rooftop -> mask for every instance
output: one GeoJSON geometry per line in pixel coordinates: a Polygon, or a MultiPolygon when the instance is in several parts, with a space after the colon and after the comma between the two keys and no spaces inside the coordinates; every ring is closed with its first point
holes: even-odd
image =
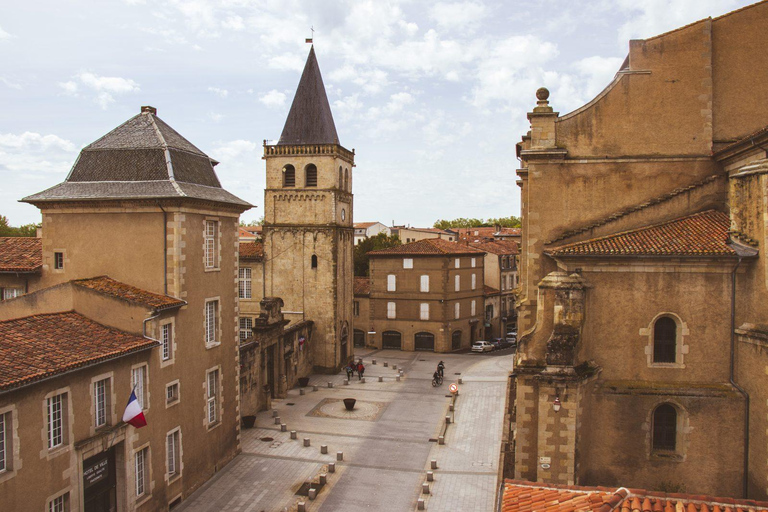
{"type": "Polygon", "coordinates": [[[518,245],[517,242],[509,240],[487,240],[489,241],[473,242],[469,242],[469,246],[479,249],[485,252],[500,255],[515,255],[519,253],[518,245]]]}
{"type": "Polygon", "coordinates": [[[473,255],[484,255],[484,251],[462,244],[457,243],[438,238],[430,238],[385,249],[373,251],[366,253],[370,256],[408,255],[423,256],[473,255]]]}
{"type": "Polygon", "coordinates": [[[92,365],[152,347],[158,344],[154,341],[99,324],[75,312],[44,314],[0,322],[0,390],[5,391],[17,388],[76,369],[92,365]]]}
{"type": "Polygon", "coordinates": [[[370,278],[366,277],[357,277],[357,275],[354,279],[354,296],[363,296],[370,295],[370,278]]]}
{"type": "Polygon", "coordinates": [[[28,273],[39,272],[42,267],[42,240],[38,238],[24,237],[0,237],[0,272],[18,273],[28,273]]]}
{"type": "Polygon", "coordinates": [[[558,257],[567,256],[733,256],[736,252],[728,245],[730,221],[727,214],[715,210],[709,210],[655,225],[562,246],[544,252],[549,255],[558,257]]]}
{"type": "Polygon", "coordinates": [[[74,285],[89,289],[101,294],[137,305],[151,308],[157,311],[180,307],[187,303],[180,299],[166,295],[159,294],[138,288],[115,280],[107,276],[99,276],[93,278],[76,280],[72,281],[74,285]]]}
{"type": "Polygon", "coordinates": [[[239,258],[243,260],[259,261],[263,259],[264,255],[264,246],[262,242],[241,242],[239,245],[239,258]]]}
{"type": "Polygon", "coordinates": [[[380,223],[378,222],[363,222],[359,223],[354,223],[353,226],[355,228],[366,229],[374,225],[380,223]]]}
{"type": "Polygon", "coordinates": [[[612,511],[623,512],[755,512],[768,510],[768,502],[758,502],[750,500],[740,500],[699,495],[653,492],[637,489],[571,486],[511,480],[505,480],[501,512],[524,512],[543,511],[574,512],[593,511],[608,512],[612,511]]]}
{"type": "Polygon", "coordinates": [[[452,231],[455,231],[459,234],[460,240],[479,241],[500,237],[521,236],[521,228],[514,228],[502,227],[497,230],[496,227],[472,227],[470,228],[451,228],[452,231]]]}

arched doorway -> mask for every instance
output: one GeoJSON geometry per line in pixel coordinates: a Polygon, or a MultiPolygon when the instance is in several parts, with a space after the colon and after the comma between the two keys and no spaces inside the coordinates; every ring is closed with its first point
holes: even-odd
{"type": "Polygon", "coordinates": [[[361,348],[365,346],[365,339],[366,335],[364,331],[358,329],[354,329],[353,337],[354,339],[354,347],[358,347],[361,348]]]}
{"type": "Polygon", "coordinates": [[[454,350],[459,350],[461,347],[462,332],[461,330],[457,330],[452,333],[452,345],[451,349],[454,350]]]}
{"type": "Polygon", "coordinates": [[[420,351],[434,351],[434,335],[430,333],[426,332],[420,332],[415,334],[414,339],[414,346],[415,350],[420,351]]]}
{"type": "Polygon", "coordinates": [[[340,350],[340,360],[342,363],[346,363],[348,358],[348,328],[346,322],[345,322],[341,329],[340,350]]]}
{"type": "Polygon", "coordinates": [[[402,350],[402,336],[400,332],[394,331],[384,331],[382,334],[382,349],[393,349],[402,350]]]}

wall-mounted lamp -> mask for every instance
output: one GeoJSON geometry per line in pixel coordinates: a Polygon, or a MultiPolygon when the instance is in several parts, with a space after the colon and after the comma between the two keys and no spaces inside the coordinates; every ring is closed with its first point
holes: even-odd
{"type": "Polygon", "coordinates": [[[561,408],[561,402],[558,394],[555,399],[553,403],[553,409],[557,414],[561,408]]]}

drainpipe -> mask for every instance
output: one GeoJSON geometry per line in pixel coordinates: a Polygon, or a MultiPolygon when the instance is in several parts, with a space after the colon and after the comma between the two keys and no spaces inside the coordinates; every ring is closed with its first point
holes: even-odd
{"type": "Polygon", "coordinates": [[[163,241],[164,253],[163,251],[164,271],[164,294],[168,296],[167,262],[167,213],[161,205],[159,201],[157,201],[157,205],[163,213],[163,230],[164,234],[163,241]]]}
{"type": "Polygon", "coordinates": [[[159,313],[155,313],[154,315],[147,318],[143,321],[143,337],[152,341],[159,343],[161,343],[161,341],[153,338],[147,335],[146,326],[149,321],[156,319],[160,316],[159,313]]]}
{"type": "Polygon", "coordinates": [[[729,379],[732,386],[738,390],[745,400],[744,442],[743,479],[743,497],[748,499],[749,440],[750,402],[749,394],[740,386],[735,382],[735,335],[736,281],[736,274],[742,260],[742,256],[738,256],[738,261],[732,272],[731,279],[731,298],[730,347],[730,374],[729,379]]]}

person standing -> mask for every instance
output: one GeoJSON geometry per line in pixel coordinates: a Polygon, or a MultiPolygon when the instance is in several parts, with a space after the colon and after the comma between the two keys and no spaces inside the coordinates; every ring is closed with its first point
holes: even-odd
{"type": "Polygon", "coordinates": [[[360,381],[364,374],[365,368],[361,359],[358,363],[357,368],[358,374],[358,378],[360,381]]]}

